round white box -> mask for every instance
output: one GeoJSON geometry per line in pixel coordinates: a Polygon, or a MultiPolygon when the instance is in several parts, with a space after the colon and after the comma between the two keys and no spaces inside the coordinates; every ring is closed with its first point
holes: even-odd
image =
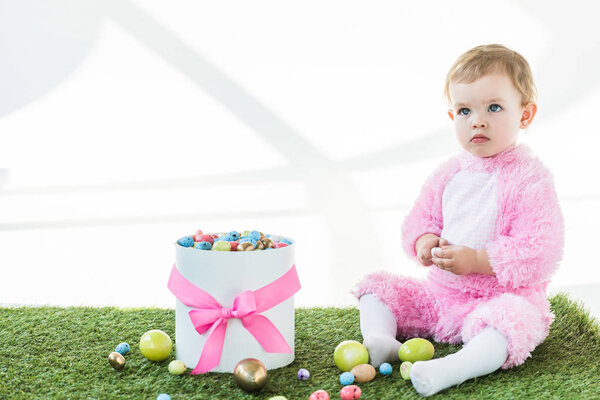
{"type": "MultiPolygon", "coordinates": [[[[294,264],[294,244],[277,249],[233,252],[223,251],[211,251],[188,248],[175,244],[177,269],[186,279],[209,294],[224,307],[231,307],[236,296],[247,290],[256,290],[274,281],[286,273],[294,264]]],[[[280,353],[268,353],[261,347],[252,334],[245,329],[239,319],[231,318],[228,322],[220,363],[210,372],[225,372],[232,373],[236,364],[241,360],[247,358],[255,358],[263,362],[268,370],[289,365],[294,359],[294,298],[292,296],[286,300],[261,314],[268,318],[280,332],[292,350],[292,354],[280,353]]],[[[209,331],[201,335],[195,330],[188,313],[193,309],[176,300],[176,320],[175,335],[176,357],[192,370],[197,364],[209,331]]]]}

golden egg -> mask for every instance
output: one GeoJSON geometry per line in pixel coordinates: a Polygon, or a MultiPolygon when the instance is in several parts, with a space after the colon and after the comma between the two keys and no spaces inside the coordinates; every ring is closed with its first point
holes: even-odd
{"type": "Polygon", "coordinates": [[[264,244],[265,248],[273,248],[273,241],[269,238],[264,238],[260,241],[264,244]]]}
{"type": "Polygon", "coordinates": [[[122,369],[125,365],[126,360],[125,359],[120,353],[116,352],[113,352],[109,354],[108,359],[110,365],[116,370],[118,370],[122,369]]]}
{"type": "Polygon", "coordinates": [[[264,250],[265,248],[265,246],[263,242],[259,240],[258,242],[257,240],[257,244],[256,248],[260,250],[264,250]]]}
{"type": "Polygon", "coordinates": [[[259,360],[252,358],[248,358],[240,361],[235,367],[233,373],[234,379],[237,385],[246,392],[252,392],[257,391],[263,388],[267,381],[267,370],[264,364],[259,360]]]}
{"type": "Polygon", "coordinates": [[[238,251],[250,251],[254,250],[254,245],[250,242],[242,242],[244,243],[240,243],[237,248],[238,251]]]}

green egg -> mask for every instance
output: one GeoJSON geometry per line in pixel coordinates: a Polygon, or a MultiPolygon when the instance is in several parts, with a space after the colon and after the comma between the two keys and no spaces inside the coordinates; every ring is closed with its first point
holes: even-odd
{"type": "Polygon", "coordinates": [[[218,241],[216,242],[215,242],[212,248],[212,250],[217,251],[231,251],[231,246],[229,242],[225,241],[218,241]]]}
{"type": "Polygon", "coordinates": [[[408,361],[404,361],[400,366],[400,370],[401,376],[404,380],[409,380],[410,378],[410,371],[412,367],[412,363],[408,361]]]}
{"type": "Polygon", "coordinates": [[[400,360],[405,361],[409,361],[413,363],[417,361],[424,361],[432,359],[434,354],[434,347],[431,342],[425,339],[421,338],[413,338],[403,343],[398,352],[400,360]]]}

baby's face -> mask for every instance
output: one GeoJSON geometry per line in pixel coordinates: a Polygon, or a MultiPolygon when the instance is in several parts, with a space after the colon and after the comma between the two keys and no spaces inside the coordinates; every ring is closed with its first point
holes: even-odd
{"type": "Polygon", "coordinates": [[[457,139],[463,148],[472,154],[481,157],[488,157],[498,154],[516,143],[519,131],[522,126],[521,121],[525,107],[521,105],[521,96],[508,77],[504,74],[494,73],[483,76],[471,83],[450,83],[449,90],[452,101],[452,106],[448,113],[450,117],[454,122],[457,139]]]}

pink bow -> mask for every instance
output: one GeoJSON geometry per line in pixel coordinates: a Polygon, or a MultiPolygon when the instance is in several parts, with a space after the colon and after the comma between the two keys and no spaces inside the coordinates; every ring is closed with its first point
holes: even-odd
{"type": "Polygon", "coordinates": [[[244,291],[235,297],[232,308],[222,307],[211,295],[194,285],[181,275],[174,264],[172,269],[168,284],[169,289],[184,305],[195,308],[188,313],[192,322],[198,334],[208,333],[199,361],[191,374],[204,374],[219,365],[228,321],[232,318],[239,318],[244,326],[255,338],[267,353],[292,353],[291,348],[271,321],[260,313],[274,307],[290,297],[300,289],[300,285],[295,265],[278,279],[255,291],[244,291]]]}

